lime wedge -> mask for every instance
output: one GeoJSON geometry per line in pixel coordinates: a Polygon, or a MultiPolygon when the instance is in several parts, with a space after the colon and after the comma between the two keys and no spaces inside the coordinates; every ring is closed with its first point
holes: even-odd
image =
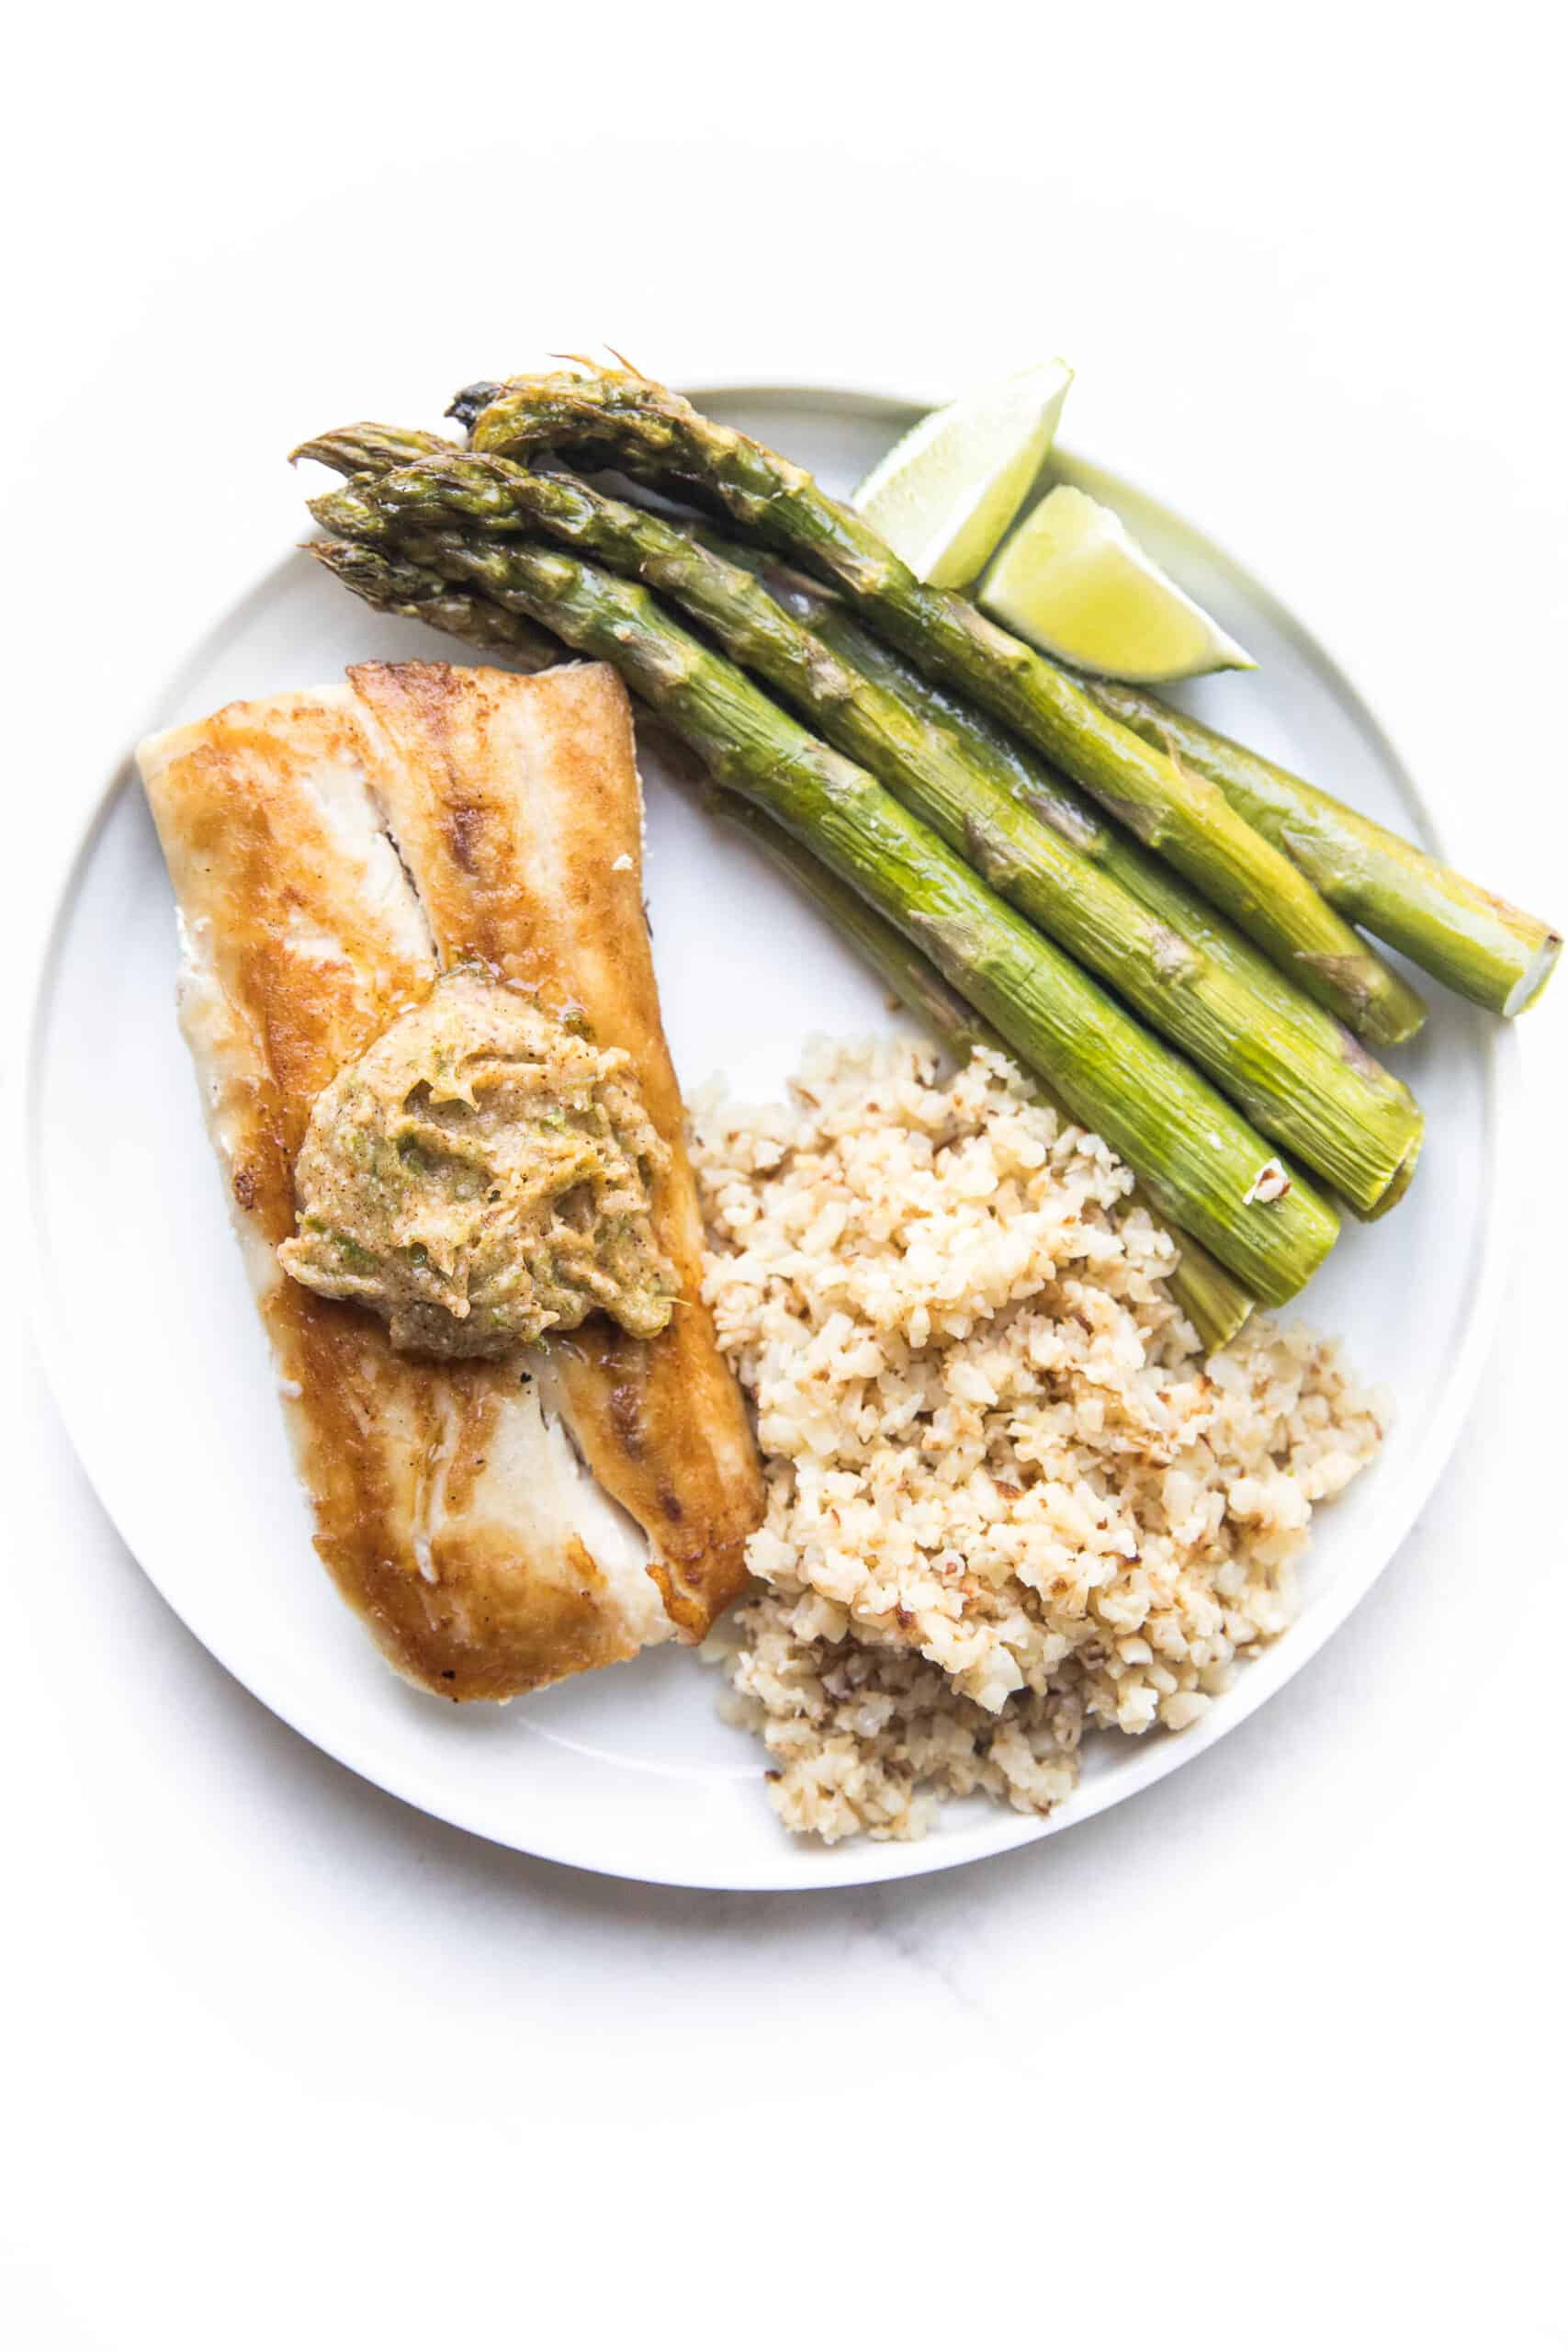
{"type": "Polygon", "coordinates": [[[960,586],[976,578],[1014,518],[1049,449],[1073,371],[1055,359],[1020,372],[929,414],[908,432],[862,482],[852,503],[922,580],[942,586],[960,586]]]}
{"type": "Polygon", "coordinates": [[[977,593],[981,606],[1004,626],[1062,662],[1087,672],[1137,684],[1167,683],[1223,669],[1256,667],[1250,657],[1151,560],[1111,511],[1076,488],[1062,484],[1042,500],[991,565],[977,593]]]}

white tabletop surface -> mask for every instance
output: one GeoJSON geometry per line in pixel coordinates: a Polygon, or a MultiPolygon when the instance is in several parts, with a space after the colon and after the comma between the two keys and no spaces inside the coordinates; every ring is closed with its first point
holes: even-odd
{"type": "MultiPolygon", "coordinates": [[[[953,1874],[808,1900],[639,1891],[490,1849],[364,1787],[274,1722],[201,1653],[126,1555],[75,1464],[17,1320],[6,1358],[8,1921],[0,1931],[0,2303],[27,2350],[422,2345],[473,2327],[491,2340],[891,2343],[1092,2328],[1100,2345],[1562,2343],[1563,1753],[1562,1197],[1568,981],[1522,1031],[1538,1170],[1484,1392],[1433,1504],[1371,1599],[1305,1673],[1217,1749],[1132,1804],[1042,1847],[953,1874]]],[[[45,12],[28,36],[1,164],[11,240],[1,473],[10,658],[6,996],[14,1005],[38,944],[37,889],[164,666],[295,520],[277,452],[340,413],[425,417],[463,378],[609,341],[660,374],[882,381],[940,392],[1056,348],[1076,362],[1075,434],[1228,542],[1318,629],[1384,718],[1471,872],[1560,919],[1568,912],[1562,667],[1568,628],[1560,74],[1539,8],[1505,0],[1454,28],[1392,7],[1120,6],[1066,31],[1043,12],[905,12],[596,9],[542,30],[527,11],[341,12],[331,4],[193,17],[45,12]]]]}

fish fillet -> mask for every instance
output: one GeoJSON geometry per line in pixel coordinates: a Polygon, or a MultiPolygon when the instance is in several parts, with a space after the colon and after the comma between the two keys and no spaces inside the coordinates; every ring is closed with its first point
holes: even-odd
{"type": "Polygon", "coordinates": [[[617,677],[603,665],[568,665],[539,675],[413,663],[359,666],[344,685],[236,705],[143,742],[137,755],[178,901],[182,952],[179,1008],[278,1377],[321,1557],[393,1666],[417,1684],[452,1699],[504,1699],[672,1637],[694,1641],[744,1584],[743,1544],[761,1515],[761,1474],[743,1405],[700,1299],[701,1226],[642,911],[642,812],[629,707],[617,677]],[[581,1009],[598,1044],[626,1048],[673,1164],[654,1195],[654,1231],[680,1277],[680,1304],[665,1332],[638,1340],[602,1317],[501,1362],[437,1363],[398,1353],[369,1311],[320,1297],[282,1274],[274,1251],[295,1228],[293,1167],[315,1096],[448,966],[478,959],[558,1012],[581,1009]]]}

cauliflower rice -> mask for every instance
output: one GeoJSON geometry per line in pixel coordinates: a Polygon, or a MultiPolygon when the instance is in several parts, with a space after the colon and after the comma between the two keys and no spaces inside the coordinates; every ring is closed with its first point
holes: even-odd
{"type": "Polygon", "coordinates": [[[1208,1363],[1162,1285],[1173,1246],[1128,1197],[1133,1179],[1107,1145],[1036,1102],[1008,1061],[987,1052],[949,1074],[932,1046],[889,1040],[814,1047],[786,1105],[743,1110],[710,1090],[695,1105],[694,1152],[711,1238],[705,1295],[753,1408],[767,1474],[768,1511],[748,1555],[762,1590],[739,1609],[727,1658],[735,1713],[767,1743],[773,1804],[789,1827],[827,1838],[919,1837],[942,1796],[982,1790],[1026,1812],[1045,1813],[1074,1788],[1085,1729],[1179,1730],[1198,1722],[1244,1659],[1289,1623],[1314,1504],[1336,1497],[1378,1451],[1387,1421],[1385,1400],[1357,1386],[1334,1343],[1260,1317],[1208,1363]]]}

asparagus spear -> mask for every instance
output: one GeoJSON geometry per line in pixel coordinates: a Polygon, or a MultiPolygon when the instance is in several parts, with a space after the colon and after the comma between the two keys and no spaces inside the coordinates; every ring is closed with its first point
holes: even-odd
{"type": "MultiPolygon", "coordinates": [[[[964,1063],[976,1049],[987,1048],[1014,1059],[1001,1038],[899,933],[756,807],[733,796],[724,796],[722,809],[814,902],[832,926],[854,946],[917,1019],[922,1022],[956,1061],[964,1063]]],[[[1174,1301],[1194,1327],[1205,1353],[1218,1351],[1238,1334],[1253,1310],[1254,1301],[1241,1283],[1187,1235],[1170,1231],[1179,1255],[1165,1281],[1174,1301]]],[[[1162,1222],[1136,1188],[1132,1195],[1157,1225],[1162,1222]]],[[[1043,1100],[1053,1101],[1048,1089],[1036,1087],[1043,1100]]]]}
{"type": "MultiPolygon", "coordinates": [[[[980,1046],[1006,1054],[1005,1044],[898,932],[758,809],[733,795],[723,795],[718,805],[812,898],[830,923],[849,941],[960,1063],[980,1046]]],[[[365,600],[379,609],[419,620],[482,649],[506,650],[531,659],[542,645],[555,660],[559,652],[525,619],[450,583],[438,573],[402,559],[348,542],[310,542],[302,550],[323,564],[365,600]]],[[[1222,1349],[1241,1329],[1254,1305],[1242,1285],[1187,1236],[1170,1233],[1179,1255],[1165,1281],[1174,1301],[1194,1327],[1206,1353],[1222,1349]]],[[[1150,1204],[1134,1193],[1154,1222],[1161,1222],[1150,1204]]]]}
{"type": "MultiPolygon", "coordinates": [[[[1333,1243],[1338,1220],[1306,1179],[1286,1172],[1253,1128],[1189,1065],[1172,1055],[998,898],[873,778],[795,724],[735,666],[679,628],[649,593],[560,551],[450,531],[418,532],[402,538],[402,553],[559,635],[579,650],[609,661],[725,785],[761,805],[919,946],[1085,1125],[1101,1133],[1143,1182],[1162,1215],[1202,1242],[1262,1300],[1279,1305],[1296,1294],[1333,1243]]],[[[311,503],[323,526],[372,548],[397,543],[379,511],[352,490],[311,503]]]]}
{"type": "Polygon", "coordinates": [[[344,542],[311,542],[304,549],[365,600],[382,610],[418,621],[479,646],[511,653],[522,667],[540,671],[561,660],[560,645],[523,618],[462,592],[429,571],[391,554],[344,542]]]}
{"type": "Polygon", "coordinates": [[[1437,859],[1338,800],[1183,712],[1136,688],[1096,681],[1093,695],[1122,724],[1220,788],[1235,809],[1292,858],[1338,911],[1386,941],[1455,990],[1504,1017],[1527,1010],[1541,993],[1562,954],[1562,933],[1465,879],[1437,859]]]}
{"type": "MultiPolygon", "coordinates": [[[[743,569],[666,520],[562,476],[532,474],[502,459],[435,457],[386,472],[359,492],[393,523],[471,523],[488,530],[545,532],[667,594],[707,628],[731,657],[776,687],[835,747],[875,775],[1004,897],[1187,1052],[1270,1138],[1294,1151],[1365,1216],[1379,1213],[1387,1195],[1403,1192],[1419,1150],[1423,1120],[1412,1096],[1317,1005],[1271,977],[1252,987],[1242,956],[1214,957],[1181,917],[1156,913],[1020,800],[966,750],[962,734],[891,693],[863,667],[852,667],[743,569]]],[[[343,459],[352,455],[352,431],[332,437],[343,459]]],[[[1266,960],[1244,951],[1267,974],[1266,960]]]]}
{"type": "MultiPolygon", "coordinates": [[[[983,766],[994,783],[1064,836],[1175,933],[1199,946],[1211,964],[1226,971],[1236,988],[1273,1012],[1258,1015],[1263,1034],[1275,1035],[1280,1022],[1293,1029],[1318,1022],[1320,1045],[1346,1056],[1384,1096],[1408,1102],[1416,1121],[1412,1148],[1373,1208],[1351,1204],[1363,1217],[1381,1217],[1404,1196],[1416,1170],[1423,1123],[1408,1090],[1362,1053],[1346,1030],[1306,999],[1257,947],[1173,870],[1134,841],[1037,754],[986,714],[923,677],[913,665],[850,616],[829,591],[702,526],[685,526],[764,580],[777,600],[809,622],[814,633],[861,675],[902,701],[911,711],[958,739],[969,758],[983,766]]],[[[1230,1079],[1221,1080],[1237,1100],[1243,1100],[1230,1079]]]]}
{"type": "Polygon", "coordinates": [[[596,456],[644,481],[678,483],[718,501],[736,521],[835,582],[853,605],[926,673],[972,696],[1064,768],[1139,838],[1179,867],[1307,990],[1374,1044],[1395,1044],[1418,1027],[1423,1009],[1401,978],[1348,927],[1283,854],[1252,828],[1206,778],[1190,773],[1112,718],[1077,682],[954,593],[922,584],[861,517],[826,494],[807,473],[754,442],[702,416],[677,394],[626,369],[518,379],[503,387],[469,387],[452,412],[471,419],[475,449],[521,458],[558,449],[596,456]]]}

